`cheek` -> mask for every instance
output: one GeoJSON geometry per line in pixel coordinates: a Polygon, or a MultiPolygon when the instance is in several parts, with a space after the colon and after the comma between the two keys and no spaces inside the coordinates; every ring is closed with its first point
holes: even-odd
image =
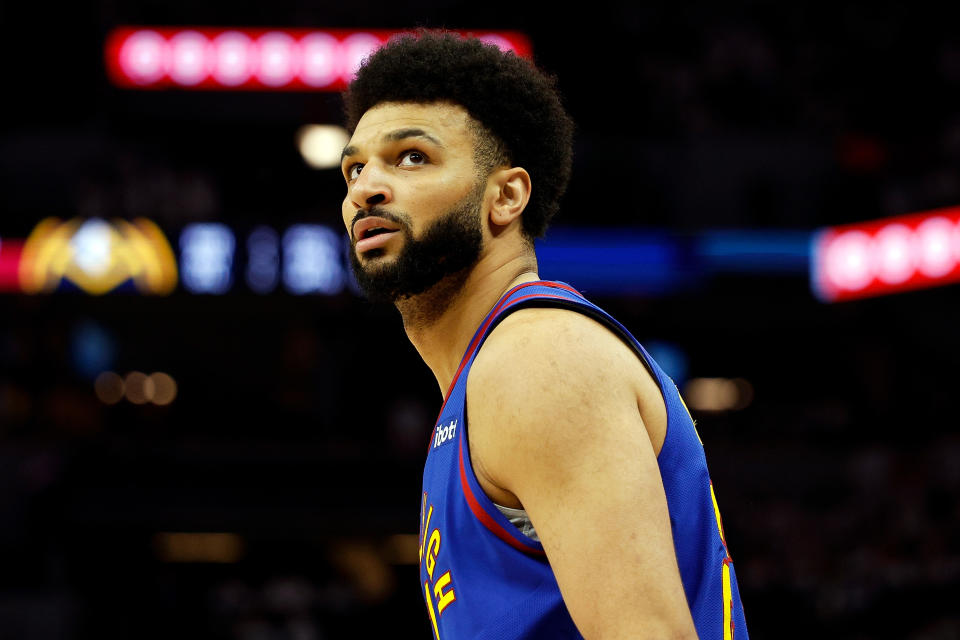
{"type": "Polygon", "coordinates": [[[438,183],[438,187],[445,193],[452,195],[458,194],[462,195],[470,191],[475,183],[477,178],[476,173],[472,170],[460,168],[455,171],[451,171],[444,176],[438,183]]]}
{"type": "Polygon", "coordinates": [[[346,195],[342,203],[342,217],[344,225],[348,232],[350,231],[350,223],[354,216],[355,212],[349,201],[349,196],[346,195]]]}
{"type": "Polygon", "coordinates": [[[414,210],[428,210],[438,214],[444,213],[454,206],[470,193],[474,185],[475,178],[472,173],[468,176],[453,174],[434,181],[424,188],[414,188],[407,192],[407,202],[411,203],[414,210]]]}

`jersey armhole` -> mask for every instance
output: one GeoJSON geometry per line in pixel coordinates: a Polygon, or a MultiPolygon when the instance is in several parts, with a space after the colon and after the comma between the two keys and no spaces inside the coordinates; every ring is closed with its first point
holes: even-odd
{"type": "MultiPolygon", "coordinates": [[[[461,364],[471,365],[486,339],[505,317],[518,310],[526,308],[561,308],[585,315],[597,321],[616,335],[631,348],[657,383],[667,413],[667,428],[660,454],[667,448],[666,444],[670,436],[671,404],[668,394],[667,382],[672,382],[653,364],[652,359],[639,342],[615,319],[585,299],[574,289],[562,283],[537,282],[520,285],[503,297],[494,310],[494,314],[478,332],[468,360],[461,364]],[[550,288],[551,292],[524,293],[523,288],[550,288]]],[[[545,556],[542,544],[527,537],[500,511],[479,484],[473,469],[469,453],[468,399],[464,380],[464,427],[459,442],[458,463],[463,495],[473,515],[494,535],[517,550],[537,556],[545,556]]]]}
{"type": "Polygon", "coordinates": [[[471,512],[492,534],[515,549],[534,556],[545,556],[545,552],[541,543],[526,536],[499,510],[483,489],[476,477],[470,457],[468,437],[469,432],[468,401],[465,394],[463,417],[464,426],[458,442],[458,464],[463,496],[471,512]]]}

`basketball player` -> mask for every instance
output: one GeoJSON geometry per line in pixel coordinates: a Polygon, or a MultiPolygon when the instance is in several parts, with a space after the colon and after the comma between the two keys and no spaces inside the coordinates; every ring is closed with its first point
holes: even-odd
{"type": "MultiPolygon", "coordinates": [[[[539,280],[534,243],[556,210],[570,173],[572,125],[549,78],[527,61],[472,40],[436,31],[394,40],[366,61],[345,96],[352,138],[343,152],[342,171],[348,186],[341,213],[352,243],[351,258],[358,282],[371,299],[390,302],[400,310],[407,335],[435,376],[445,398],[429,444],[421,500],[420,583],[432,632],[437,639],[591,638],[748,638],[737,586],[699,438],[674,384],[624,327],[566,284],[539,280]]],[[[597,187],[596,207],[632,206],[629,184],[602,184],[597,187]]]]}

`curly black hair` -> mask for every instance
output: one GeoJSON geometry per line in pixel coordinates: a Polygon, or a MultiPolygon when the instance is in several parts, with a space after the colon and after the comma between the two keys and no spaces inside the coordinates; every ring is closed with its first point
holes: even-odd
{"type": "Polygon", "coordinates": [[[530,201],[522,216],[522,230],[529,239],[543,236],[549,221],[557,211],[571,173],[573,122],[561,103],[554,78],[513,53],[449,31],[421,30],[413,34],[404,34],[393,39],[364,62],[344,96],[347,125],[352,133],[366,110],[385,102],[451,102],[463,106],[476,123],[476,159],[479,170],[489,172],[499,166],[520,166],[527,170],[533,183],[530,201]]]}

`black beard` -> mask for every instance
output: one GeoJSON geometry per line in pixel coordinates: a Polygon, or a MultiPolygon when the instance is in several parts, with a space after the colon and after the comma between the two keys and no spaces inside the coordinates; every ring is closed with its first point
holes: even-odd
{"type": "Polygon", "coordinates": [[[359,287],[370,301],[396,304],[400,300],[424,293],[448,276],[461,272],[473,266],[479,258],[482,246],[482,233],[480,210],[484,185],[481,183],[452,209],[432,223],[418,240],[413,237],[405,214],[396,215],[374,207],[355,218],[353,222],[364,217],[378,216],[400,224],[404,245],[394,261],[379,265],[377,258],[385,254],[383,249],[368,250],[365,254],[367,264],[362,263],[357,255],[354,238],[350,252],[351,265],[359,287]]]}

